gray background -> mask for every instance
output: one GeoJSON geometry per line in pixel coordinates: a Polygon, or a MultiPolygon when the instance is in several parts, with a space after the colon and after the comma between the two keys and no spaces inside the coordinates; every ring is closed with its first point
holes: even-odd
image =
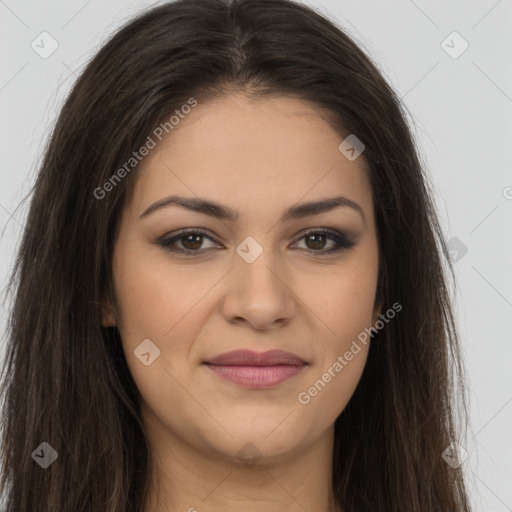
{"type": "MultiPolygon", "coordinates": [[[[512,167],[512,0],[452,1],[401,0],[377,2],[349,0],[308,2],[337,21],[372,57],[403,100],[410,113],[410,121],[435,190],[436,200],[446,236],[454,250],[458,281],[457,312],[466,365],[471,403],[471,421],[468,439],[459,441],[469,455],[463,466],[466,470],[475,510],[489,512],[512,511],[512,383],[511,379],[512,341],[507,321],[512,320],[512,167]],[[455,31],[470,45],[465,52],[455,58],[464,43],[450,35],[455,31]]],[[[0,0],[0,156],[0,286],[4,287],[24,220],[26,204],[19,206],[32,185],[45,143],[61,104],[79,71],[110,34],[134,14],[157,3],[146,1],[53,0],[37,3],[27,0],[0,0]],[[58,42],[58,49],[46,59],[41,58],[30,46],[44,30],[58,42]]],[[[0,310],[0,327],[4,333],[8,303],[0,310]]]]}

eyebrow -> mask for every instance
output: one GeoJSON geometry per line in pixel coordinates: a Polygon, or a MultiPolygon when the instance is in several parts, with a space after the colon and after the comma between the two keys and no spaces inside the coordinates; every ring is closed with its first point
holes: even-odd
{"type": "MultiPolygon", "coordinates": [[[[239,212],[214,201],[201,198],[189,198],[177,195],[171,195],[155,202],[148,207],[138,218],[143,218],[164,207],[172,205],[179,206],[194,212],[210,216],[218,219],[232,221],[238,220],[239,212]]],[[[359,204],[343,196],[335,196],[335,197],[313,201],[291,206],[280,218],[280,222],[288,220],[297,219],[330,211],[338,207],[350,207],[359,213],[366,225],[366,219],[363,210],[359,204]]]]}

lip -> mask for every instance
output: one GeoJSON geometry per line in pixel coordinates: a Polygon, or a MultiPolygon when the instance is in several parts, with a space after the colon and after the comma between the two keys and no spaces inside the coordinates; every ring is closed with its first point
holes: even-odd
{"type": "Polygon", "coordinates": [[[302,365],[306,362],[296,355],[292,353],[279,350],[271,350],[264,352],[257,352],[249,350],[236,350],[221,354],[204,362],[213,365],[258,366],[291,365],[302,365]]]}
{"type": "Polygon", "coordinates": [[[248,350],[235,350],[215,357],[203,363],[207,368],[223,379],[248,388],[256,389],[273,387],[291,378],[300,372],[308,364],[295,354],[279,350],[272,350],[261,353],[248,350]]]}

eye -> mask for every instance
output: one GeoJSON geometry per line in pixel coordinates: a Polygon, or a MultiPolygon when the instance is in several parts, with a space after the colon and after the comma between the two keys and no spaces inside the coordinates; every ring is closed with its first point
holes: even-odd
{"type": "Polygon", "coordinates": [[[306,249],[319,255],[339,252],[352,247],[356,244],[348,239],[345,234],[337,231],[324,229],[326,230],[311,231],[302,236],[298,241],[305,240],[306,249]],[[335,243],[333,243],[330,249],[324,249],[325,245],[328,240],[335,243]]]}
{"type": "MultiPolygon", "coordinates": [[[[205,250],[217,247],[214,239],[203,230],[198,228],[181,231],[170,237],[163,237],[157,241],[158,245],[172,252],[186,254],[192,256],[201,255],[205,250]],[[202,246],[205,239],[215,243],[206,249],[202,246]]],[[[341,250],[353,247],[355,243],[349,240],[345,234],[337,231],[326,229],[321,230],[311,231],[302,236],[298,241],[305,240],[306,245],[305,249],[318,255],[340,252],[341,250]],[[325,250],[325,245],[327,241],[333,242],[334,247],[325,250]]]]}
{"type": "Polygon", "coordinates": [[[203,230],[197,228],[193,229],[183,230],[174,236],[161,238],[157,243],[162,247],[170,251],[180,253],[191,254],[193,253],[200,254],[200,251],[198,251],[201,247],[205,238],[213,242],[213,238],[206,234],[203,230]],[[181,243],[181,247],[175,245],[181,243]]]}

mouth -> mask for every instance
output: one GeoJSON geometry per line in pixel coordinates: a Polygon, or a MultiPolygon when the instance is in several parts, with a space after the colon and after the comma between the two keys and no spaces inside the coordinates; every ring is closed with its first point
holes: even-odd
{"type": "Polygon", "coordinates": [[[243,387],[258,389],[273,387],[293,377],[306,367],[308,363],[292,353],[276,350],[260,353],[247,350],[237,350],[222,354],[202,363],[208,369],[224,380],[229,381],[243,387]]]}

